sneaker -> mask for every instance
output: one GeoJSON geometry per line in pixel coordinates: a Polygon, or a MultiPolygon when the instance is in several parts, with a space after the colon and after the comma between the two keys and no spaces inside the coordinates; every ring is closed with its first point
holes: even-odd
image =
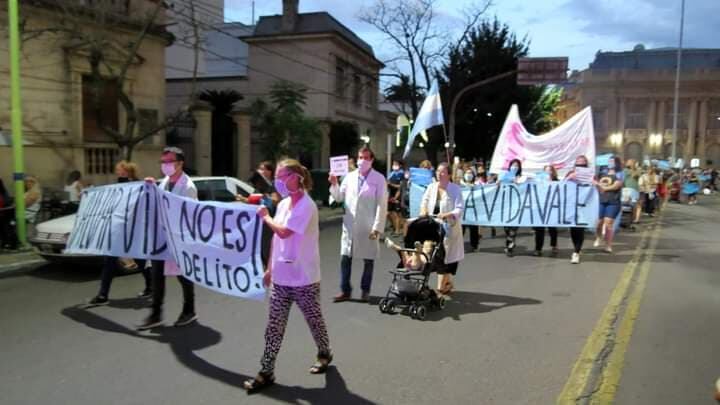
{"type": "Polygon", "coordinates": [[[333,298],[333,302],[337,303],[346,301],[350,300],[351,297],[350,294],[343,293],[339,293],[333,298]]]}
{"type": "Polygon", "coordinates": [[[506,256],[511,257],[513,257],[513,253],[512,249],[506,248],[505,247],[504,251],[506,255],[506,256]]]}
{"type": "Polygon", "coordinates": [[[552,247],[551,254],[552,257],[557,257],[559,253],[559,249],[556,247],[552,247]]]}
{"type": "Polygon", "coordinates": [[[538,250],[536,250],[533,252],[533,256],[538,257],[542,256],[542,251],[538,250]]]}
{"type": "Polygon", "coordinates": [[[360,302],[365,303],[369,302],[370,293],[368,292],[362,292],[360,300],[360,302]]]}
{"type": "Polygon", "coordinates": [[[571,258],[571,263],[574,264],[579,264],[580,262],[580,254],[578,253],[573,252],[571,258]]]}
{"type": "Polygon", "coordinates": [[[109,298],[98,295],[91,299],[86,302],[86,305],[90,307],[91,306],[104,306],[109,304],[109,298]]]}
{"type": "Polygon", "coordinates": [[[601,238],[597,237],[596,238],[593,244],[593,247],[597,248],[601,246],[602,242],[601,238]]]}
{"type": "Polygon", "coordinates": [[[174,324],[175,327],[180,327],[185,326],[197,320],[197,315],[193,312],[188,313],[182,312],[176,322],[174,324]]]}
{"type": "Polygon", "coordinates": [[[154,328],[163,324],[162,316],[158,314],[152,314],[144,319],[142,323],[137,326],[137,330],[141,331],[150,329],[154,328]]]}
{"type": "Polygon", "coordinates": [[[153,295],[152,290],[145,288],[147,289],[145,289],[137,294],[137,298],[143,299],[147,299],[152,298],[153,295]]]}
{"type": "Polygon", "coordinates": [[[603,249],[603,251],[606,253],[613,253],[613,251],[611,247],[608,246],[603,249]]]}

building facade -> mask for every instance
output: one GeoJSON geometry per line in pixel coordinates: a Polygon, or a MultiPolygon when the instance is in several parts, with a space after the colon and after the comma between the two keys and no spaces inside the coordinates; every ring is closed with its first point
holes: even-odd
{"type": "MultiPolygon", "coordinates": [[[[206,69],[198,75],[196,82],[199,90],[236,91],[243,96],[231,115],[236,124],[235,133],[213,134],[208,136],[233,137],[234,153],[232,157],[236,171],[231,174],[245,178],[262,158],[260,134],[251,127],[246,108],[259,99],[267,100],[272,86],[281,80],[301,85],[307,89],[304,114],[321,122],[322,133],[319,149],[303,161],[313,168],[328,168],[331,148],[330,134],[332,123],[339,121],[352,123],[357,129],[358,135],[378,151],[378,157],[383,158],[387,144],[387,120],[381,119],[378,104],[379,87],[378,82],[379,71],[383,65],[374,55],[373,48],[328,13],[298,13],[299,0],[283,0],[283,15],[262,16],[253,27],[235,23],[234,29],[227,23],[209,28],[205,47],[206,69]]],[[[176,73],[168,78],[168,109],[176,108],[177,101],[187,98],[191,83],[190,76],[181,77],[176,73]]],[[[179,66],[168,66],[168,73],[181,69],[186,72],[189,59],[180,60],[174,58],[167,60],[179,66]]],[[[215,159],[215,150],[204,154],[215,159]]],[[[207,143],[195,138],[194,143],[207,143]]],[[[223,12],[216,9],[215,14],[223,12]]]]}
{"type": "MultiPolygon", "coordinates": [[[[562,122],[586,106],[592,106],[597,151],[617,153],[626,159],[632,158],[641,161],[649,159],[666,159],[671,156],[674,117],[673,108],[677,50],[669,48],[647,50],[639,44],[634,50],[626,52],[598,52],[595,59],[586,70],[572,73],[557,116],[562,122]]],[[[720,165],[720,49],[685,49],[682,53],[676,149],[676,156],[686,162],[698,157],[704,164],[710,160],[714,166],[720,165]]]]}
{"type": "MultiPolygon", "coordinates": [[[[91,101],[89,49],[81,44],[76,44],[62,33],[49,33],[32,38],[25,37],[21,47],[21,82],[25,163],[25,173],[38,177],[42,186],[54,190],[61,189],[68,174],[74,170],[80,170],[86,182],[97,185],[115,181],[114,166],[120,157],[118,145],[100,129],[94,109],[101,108],[105,124],[121,132],[125,129],[125,114],[110,86],[102,86],[102,105],[98,106],[91,101]]],[[[170,39],[157,31],[144,39],[130,68],[123,88],[136,107],[139,115],[138,131],[156,126],[163,120],[165,113],[164,50],[170,39]]],[[[93,38],[108,38],[108,48],[104,53],[105,63],[117,69],[128,55],[121,46],[112,45],[130,42],[137,37],[138,27],[132,23],[136,15],[144,15],[158,3],[151,0],[134,0],[118,3],[113,13],[120,18],[101,27],[89,16],[83,22],[84,35],[95,34],[93,38]]],[[[25,30],[43,30],[56,28],[62,12],[58,7],[47,6],[41,1],[21,2],[21,13],[26,23],[25,30]]],[[[164,134],[161,132],[145,140],[135,147],[133,157],[139,164],[143,174],[158,175],[158,153],[164,143],[164,134]]],[[[3,139],[11,139],[8,57],[0,57],[0,131],[3,139]]],[[[7,184],[12,180],[13,166],[12,149],[8,142],[0,146],[0,176],[7,184]]],[[[3,34],[0,38],[0,49],[8,49],[7,37],[3,34]]],[[[0,12],[0,26],[7,26],[7,14],[0,12]]],[[[158,17],[158,27],[164,22],[163,17],[158,17]]],[[[86,15],[77,13],[77,19],[86,15]]]]}

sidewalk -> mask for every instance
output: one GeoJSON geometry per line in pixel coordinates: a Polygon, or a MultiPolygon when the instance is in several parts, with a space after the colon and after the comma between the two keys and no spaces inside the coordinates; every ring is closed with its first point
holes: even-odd
{"type": "MultiPolygon", "coordinates": [[[[0,250],[0,274],[23,269],[28,267],[45,263],[45,261],[31,249],[25,250],[14,250],[12,251],[0,250]]],[[[329,208],[323,207],[319,209],[319,219],[321,228],[338,224],[342,221],[343,212],[343,208],[329,208]]]]}

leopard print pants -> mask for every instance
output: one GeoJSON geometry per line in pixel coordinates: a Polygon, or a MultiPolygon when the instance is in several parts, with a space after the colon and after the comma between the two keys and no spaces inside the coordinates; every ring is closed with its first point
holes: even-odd
{"type": "Polygon", "coordinates": [[[320,283],[299,287],[293,287],[274,285],[271,293],[269,318],[265,334],[265,348],[261,363],[263,373],[270,373],[274,372],[276,358],[281,346],[285,331],[292,303],[296,302],[307,322],[318,349],[318,354],[326,354],[330,352],[329,339],[324,319],[321,312],[320,299],[320,283]]]}

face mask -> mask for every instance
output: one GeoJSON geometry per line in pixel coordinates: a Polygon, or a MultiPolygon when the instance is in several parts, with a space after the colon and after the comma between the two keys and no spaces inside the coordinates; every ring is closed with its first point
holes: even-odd
{"type": "Polygon", "coordinates": [[[279,193],[282,198],[286,198],[290,195],[290,191],[289,191],[285,182],[279,179],[275,179],[274,182],[274,186],[275,190],[279,193]]]}
{"type": "Polygon", "coordinates": [[[518,168],[516,166],[512,166],[514,167],[511,167],[509,171],[514,174],[518,172],[518,168]]]}
{"type": "Polygon", "coordinates": [[[400,168],[400,166],[398,165],[393,165],[392,168],[394,171],[398,171],[400,168]]]}
{"type": "Polygon", "coordinates": [[[464,176],[464,180],[467,182],[469,182],[473,181],[474,177],[472,174],[465,174],[464,176]]]}
{"type": "Polygon", "coordinates": [[[161,171],[164,175],[169,177],[175,174],[176,170],[175,169],[175,164],[173,163],[162,163],[161,166],[161,171]]]}
{"type": "Polygon", "coordinates": [[[361,172],[366,172],[371,168],[372,164],[372,160],[367,160],[361,159],[359,160],[358,161],[358,166],[361,172]]]}
{"type": "Polygon", "coordinates": [[[404,177],[406,180],[410,178],[410,174],[409,173],[405,173],[404,176],[404,177]]]}

